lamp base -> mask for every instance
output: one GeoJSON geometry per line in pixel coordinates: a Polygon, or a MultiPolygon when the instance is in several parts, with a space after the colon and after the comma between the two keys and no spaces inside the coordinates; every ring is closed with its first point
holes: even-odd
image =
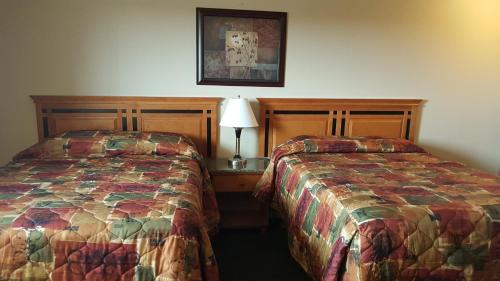
{"type": "Polygon", "coordinates": [[[247,160],[243,158],[231,158],[233,159],[228,159],[228,166],[232,167],[234,169],[242,169],[246,167],[247,160]]]}

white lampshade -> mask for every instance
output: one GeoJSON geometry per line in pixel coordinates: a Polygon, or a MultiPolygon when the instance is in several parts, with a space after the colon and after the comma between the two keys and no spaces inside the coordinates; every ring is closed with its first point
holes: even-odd
{"type": "Polygon", "coordinates": [[[240,128],[251,127],[258,127],[258,124],[256,120],[250,105],[246,98],[230,98],[224,113],[221,120],[220,125],[226,127],[240,128]]]}

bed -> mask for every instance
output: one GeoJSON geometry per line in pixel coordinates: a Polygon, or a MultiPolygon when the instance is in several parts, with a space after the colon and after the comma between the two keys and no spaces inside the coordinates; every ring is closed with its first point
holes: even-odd
{"type": "Polygon", "coordinates": [[[459,163],[443,160],[428,153],[411,141],[416,136],[421,100],[323,100],[261,99],[261,116],[264,125],[261,129],[261,152],[268,153],[272,150],[270,165],[257,186],[256,196],[263,201],[272,203],[286,220],[289,231],[289,246],[291,254],[304,269],[316,280],[500,280],[500,177],[470,168],[459,163]],[[291,137],[302,132],[311,133],[315,135],[291,137]],[[383,137],[368,137],[376,134],[383,137]],[[287,141],[280,140],[293,137],[287,141]]]}
{"type": "Polygon", "coordinates": [[[92,97],[36,96],[35,100],[40,142],[18,154],[11,163],[0,169],[0,280],[218,280],[218,270],[208,234],[216,229],[219,217],[217,206],[203,158],[214,155],[217,141],[216,119],[219,99],[111,97],[92,97]]]}

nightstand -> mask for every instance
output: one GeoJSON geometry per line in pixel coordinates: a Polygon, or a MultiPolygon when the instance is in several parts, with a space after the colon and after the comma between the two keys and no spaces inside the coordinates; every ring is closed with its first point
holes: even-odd
{"type": "Polygon", "coordinates": [[[261,177],[269,162],[268,158],[247,158],[247,164],[245,168],[241,169],[234,169],[228,165],[228,159],[206,159],[206,163],[212,179],[212,184],[216,193],[217,200],[221,217],[221,228],[257,228],[266,229],[268,225],[268,208],[264,207],[259,201],[254,198],[252,194],[255,189],[256,184],[261,177]]]}

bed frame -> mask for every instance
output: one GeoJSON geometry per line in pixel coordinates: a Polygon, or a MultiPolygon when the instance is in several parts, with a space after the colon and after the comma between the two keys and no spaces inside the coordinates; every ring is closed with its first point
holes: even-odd
{"type": "Polygon", "coordinates": [[[217,121],[219,105],[221,98],[195,98],[161,97],[85,96],[31,96],[36,106],[37,122],[39,141],[65,131],[76,130],[93,130],[97,129],[127,131],[148,131],[181,133],[192,138],[201,153],[206,157],[215,157],[218,137],[218,126],[217,121]]]}
{"type": "Polygon", "coordinates": [[[258,98],[260,105],[260,115],[261,125],[259,129],[259,155],[267,157],[271,155],[272,149],[292,137],[299,135],[337,136],[376,136],[394,138],[404,138],[410,140],[414,140],[417,134],[421,106],[423,101],[416,99],[316,99],[258,98]]]}

